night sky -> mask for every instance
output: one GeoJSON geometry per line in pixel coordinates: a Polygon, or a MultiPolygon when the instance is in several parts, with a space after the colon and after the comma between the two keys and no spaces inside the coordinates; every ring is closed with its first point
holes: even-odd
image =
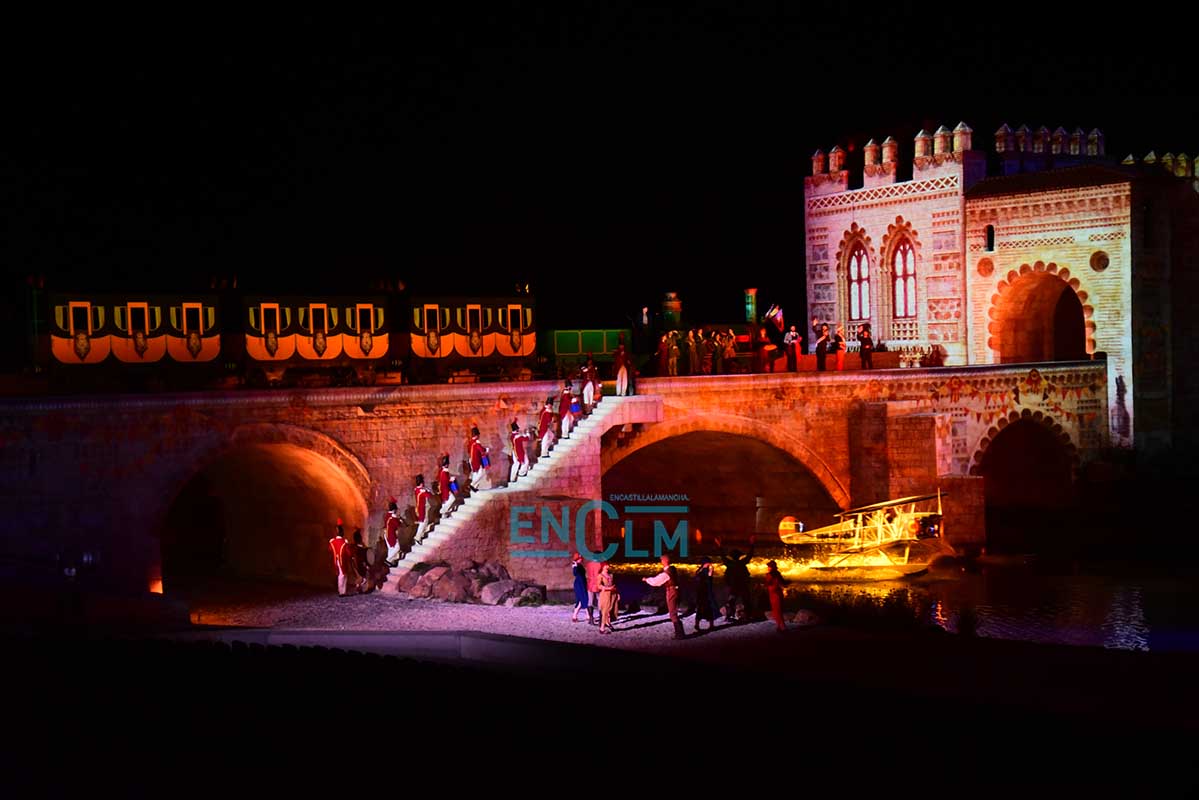
{"type": "Polygon", "coordinates": [[[680,292],[689,315],[736,320],[744,286],[760,286],[763,305],[778,300],[796,321],[803,306],[802,181],[813,149],[853,145],[852,165],[867,137],[895,136],[907,161],[917,128],[966,121],[976,130],[975,146],[989,149],[998,123],[1105,130],[1110,155],[1199,151],[1196,99],[1180,35],[1156,23],[1129,40],[1130,19],[1079,24],[1086,6],[1069,7],[1070,18],[977,5],[972,16],[923,4],[864,14],[808,3],[697,6],[685,13],[575,3],[581,11],[547,13],[517,5],[472,12],[440,4],[383,16],[267,14],[53,17],[26,20],[7,31],[5,145],[0,151],[4,213],[3,264],[6,287],[18,287],[28,273],[45,275],[48,289],[205,289],[213,276],[237,276],[242,289],[285,293],[365,291],[377,280],[402,281],[414,292],[508,292],[518,280],[531,282],[544,325],[613,324],[670,288],[680,292]]]}

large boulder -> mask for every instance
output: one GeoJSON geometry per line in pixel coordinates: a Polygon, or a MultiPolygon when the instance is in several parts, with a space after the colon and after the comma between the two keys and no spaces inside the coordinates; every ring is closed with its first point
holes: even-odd
{"type": "Polygon", "coordinates": [[[471,597],[476,598],[480,598],[484,587],[494,582],[493,578],[477,577],[471,579],[469,583],[468,590],[471,597]]]}
{"type": "Polygon", "coordinates": [[[504,565],[495,561],[488,561],[481,566],[480,571],[481,575],[489,576],[495,580],[503,581],[511,579],[510,574],[504,565]]]}
{"type": "Polygon", "coordinates": [[[434,596],[434,588],[450,571],[448,566],[436,566],[424,572],[424,573],[409,592],[410,596],[418,598],[425,598],[434,596]]]}
{"type": "Polygon", "coordinates": [[[434,598],[450,602],[467,602],[470,598],[468,593],[469,585],[469,580],[460,575],[448,575],[440,580],[434,585],[432,594],[434,598]]]}
{"type": "Polygon", "coordinates": [[[444,564],[433,567],[424,573],[422,579],[435,583],[451,571],[449,566],[444,564]]]}
{"type": "Polygon", "coordinates": [[[510,597],[522,589],[521,585],[514,581],[510,580],[499,580],[484,586],[480,594],[480,599],[484,604],[491,605],[498,605],[502,603],[510,597]]]}
{"type": "Polygon", "coordinates": [[[402,575],[397,584],[398,591],[403,592],[410,592],[422,577],[421,573],[412,570],[402,575]]]}

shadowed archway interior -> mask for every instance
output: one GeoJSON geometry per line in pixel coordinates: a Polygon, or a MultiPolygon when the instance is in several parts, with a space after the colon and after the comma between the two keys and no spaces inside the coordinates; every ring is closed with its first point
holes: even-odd
{"type": "Polygon", "coordinates": [[[1044,362],[1086,359],[1086,324],[1082,304],[1070,285],[1055,275],[1043,272],[1032,272],[1021,276],[1005,291],[996,307],[994,316],[996,323],[992,341],[999,354],[1000,363],[1044,362]]]}
{"type": "Polygon", "coordinates": [[[335,576],[328,547],[337,519],[343,519],[347,538],[365,522],[366,506],[360,492],[347,475],[327,457],[293,444],[257,444],[237,446],[203,468],[186,484],[173,503],[161,532],[164,588],[169,592],[173,582],[192,580],[219,573],[331,586],[335,576]]]}
{"type": "Polygon", "coordinates": [[[1049,540],[1071,512],[1075,499],[1072,459],[1069,449],[1043,424],[1030,420],[1019,420],[1002,428],[983,455],[979,471],[984,476],[987,511],[988,543],[1002,548],[1036,549],[1049,540]]]}
{"type": "MultiPolygon", "coordinates": [[[[651,444],[619,461],[603,475],[603,493],[606,500],[619,495],[687,494],[690,550],[701,553],[715,553],[714,537],[719,535],[726,546],[745,546],[750,535],[757,532],[762,544],[778,544],[777,525],[784,516],[791,516],[811,527],[830,523],[839,508],[815,476],[795,458],[773,446],[753,438],[729,433],[700,431],[682,434],[651,444]],[[702,540],[696,541],[696,528],[702,532],[702,540]]],[[[652,541],[652,522],[646,522],[636,535],[638,549],[652,541]]],[[[605,521],[605,540],[619,540],[620,528],[617,521],[605,521]]]]}

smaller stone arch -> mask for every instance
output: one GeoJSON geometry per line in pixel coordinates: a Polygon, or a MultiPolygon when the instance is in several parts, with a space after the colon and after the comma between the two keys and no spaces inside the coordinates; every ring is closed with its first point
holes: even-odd
{"type": "Polygon", "coordinates": [[[981,467],[986,451],[1001,431],[1011,424],[1021,421],[1027,421],[1039,424],[1048,430],[1062,444],[1070,460],[1075,478],[1080,464],[1080,457],[1078,448],[1068,430],[1062,426],[1060,422],[1052,416],[1039,411],[1025,408],[1018,411],[1014,410],[998,420],[981,435],[974,451],[968,473],[975,476],[981,475],[981,467]]]}

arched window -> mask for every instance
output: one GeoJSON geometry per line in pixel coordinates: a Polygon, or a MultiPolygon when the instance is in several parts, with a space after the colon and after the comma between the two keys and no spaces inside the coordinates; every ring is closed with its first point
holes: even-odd
{"type": "Polygon", "coordinates": [[[894,318],[916,318],[916,293],[915,260],[913,247],[909,241],[902,241],[895,250],[893,257],[894,279],[894,318]]]}
{"type": "Polygon", "coordinates": [[[870,319],[870,299],[869,268],[867,256],[864,248],[859,245],[850,255],[849,264],[850,316],[853,320],[870,319]]]}

